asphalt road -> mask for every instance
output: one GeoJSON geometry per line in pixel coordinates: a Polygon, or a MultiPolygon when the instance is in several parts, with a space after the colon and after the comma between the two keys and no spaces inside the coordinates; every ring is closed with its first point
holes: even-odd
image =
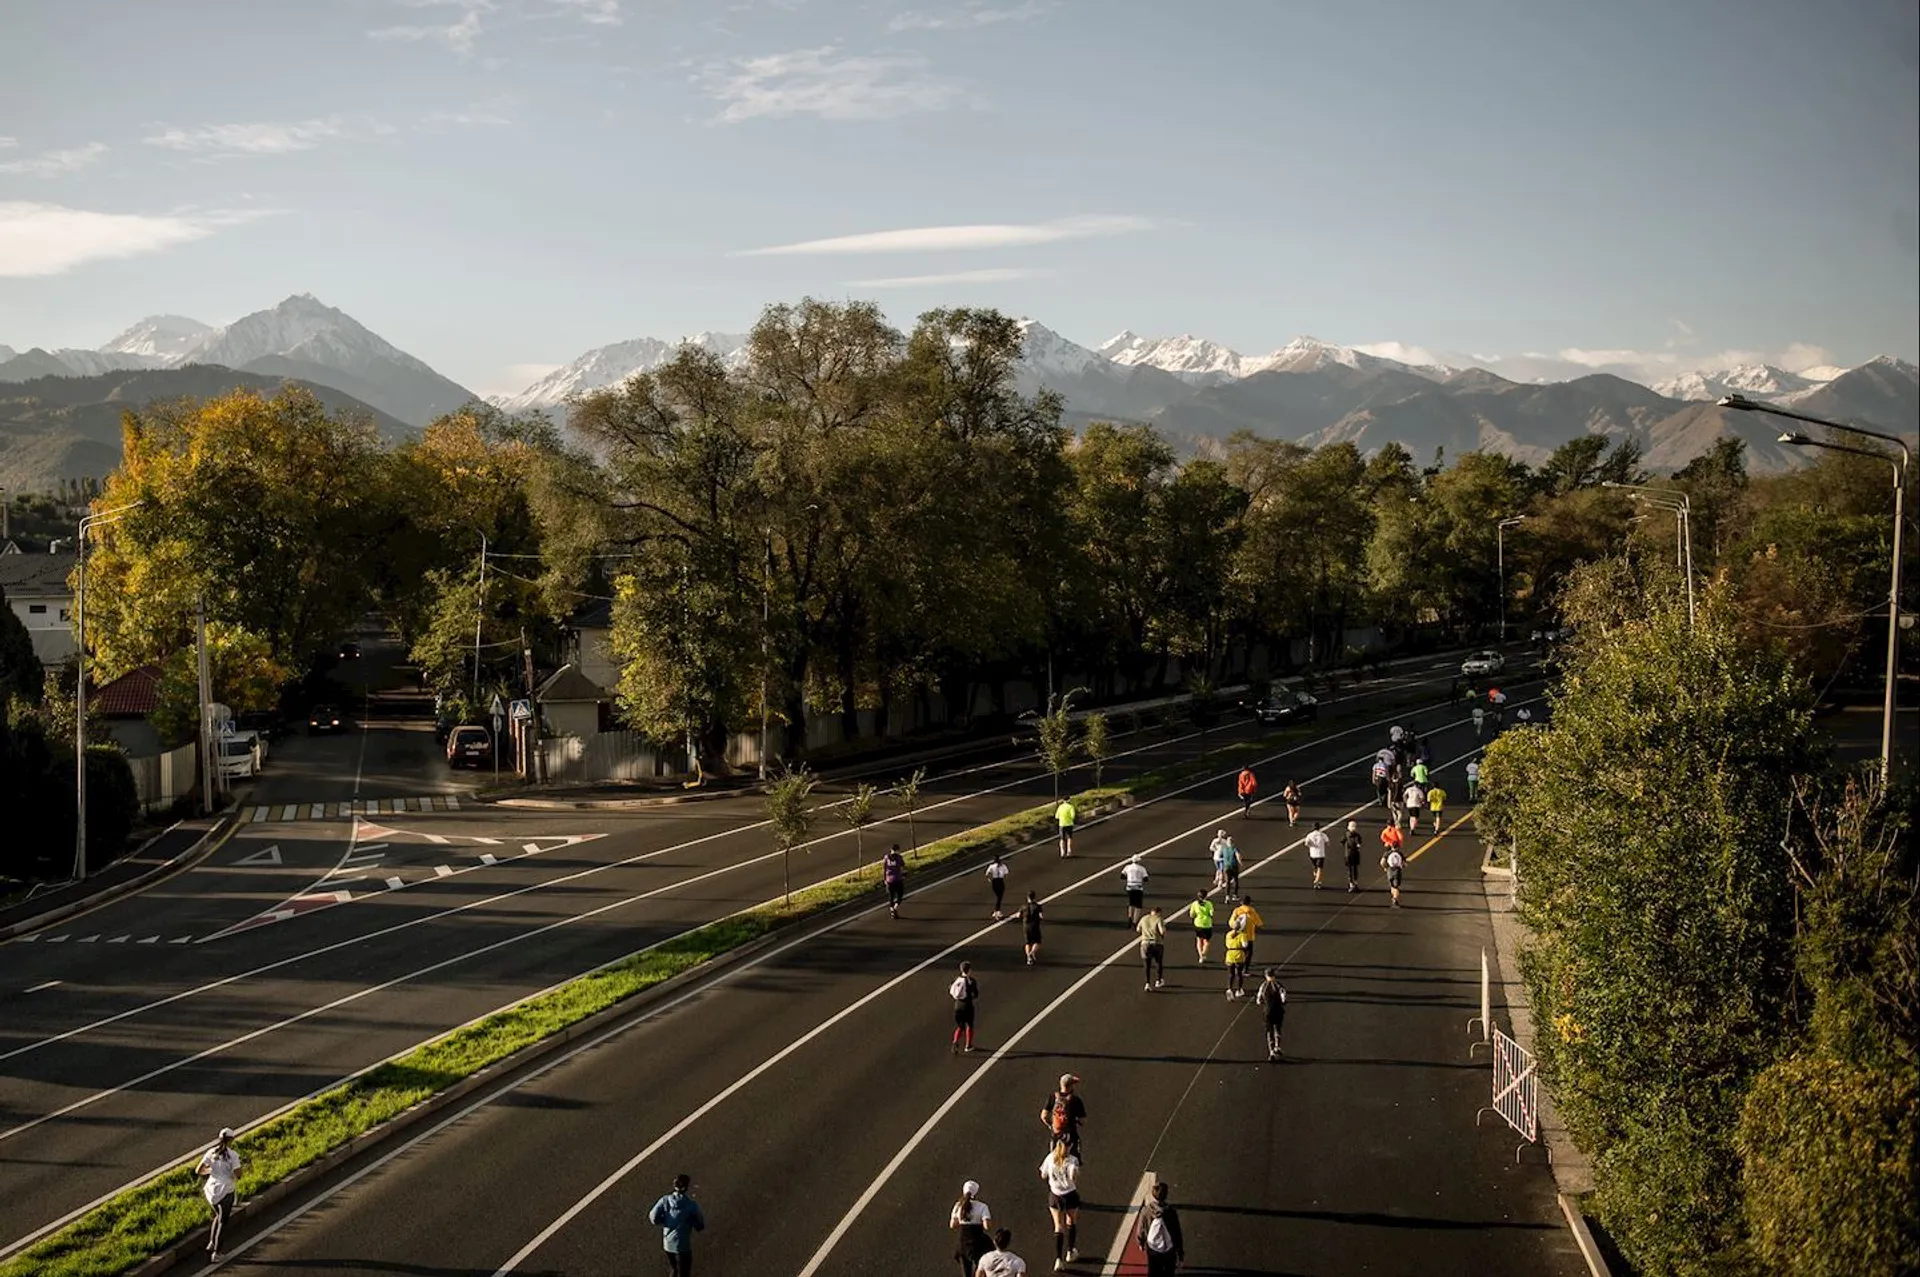
{"type": "MultiPolygon", "coordinates": [[[[0,1163],[62,1167],[60,1175],[32,1175],[0,1204],[0,1236],[24,1240],[102,1196],[191,1152],[210,1129],[254,1121],[438,1032],[641,947],[780,892],[781,874],[751,797],[628,813],[533,813],[467,808],[358,819],[250,823],[198,869],[6,950],[0,1005],[0,1163]]],[[[918,830],[924,840],[995,818],[1051,791],[1028,761],[959,769],[930,781],[918,830]]],[[[850,835],[828,831],[793,863],[796,888],[853,864],[850,835]]],[[[1193,755],[1197,741],[1155,742],[1147,752],[1109,764],[1110,776],[1193,755]]],[[[311,742],[317,749],[359,750],[352,736],[311,742]]],[[[867,833],[868,856],[899,829],[885,826],[867,833]]],[[[290,802],[327,797],[304,792],[275,796],[290,802]]]]}
{"type": "MultiPolygon", "coordinates": [[[[1012,882],[1049,902],[1042,963],[1024,967],[1016,923],[992,924],[978,871],[916,885],[898,921],[877,908],[813,937],[799,938],[667,1000],[633,1027],[582,1046],[513,1087],[477,1099],[313,1197],[248,1223],[221,1272],[589,1275],[657,1271],[659,1243],[644,1214],[675,1172],[690,1172],[711,1223],[699,1243],[705,1273],[893,1274],[953,1271],[945,1217],[962,1179],[973,1178],[1036,1272],[1049,1268],[1053,1243],[1037,1168],[1046,1143],[1037,1112],[1059,1072],[1079,1073],[1089,1110],[1077,1272],[1140,1272],[1121,1261],[1127,1209],[1148,1173],[1168,1182],[1185,1219],[1189,1273],[1582,1273],[1539,1159],[1515,1166],[1513,1138],[1496,1124],[1474,1126],[1491,1078],[1485,1054],[1469,1062],[1465,1021],[1476,1012],[1479,953],[1490,937],[1470,828],[1413,839],[1405,907],[1391,909],[1375,860],[1380,817],[1364,778],[1379,730],[1303,750],[1306,820],[1293,830],[1270,803],[1242,822],[1229,796],[1230,775],[1083,829],[1071,861],[1040,847],[1015,858],[1012,882]],[[1266,1064],[1257,1010],[1225,998],[1220,967],[1196,965],[1190,937],[1174,933],[1165,988],[1144,990],[1117,869],[1135,853],[1153,870],[1148,900],[1176,907],[1209,881],[1206,842],[1220,824],[1233,828],[1252,866],[1242,882],[1265,918],[1254,966],[1278,965],[1292,995],[1284,1063],[1266,1064]],[[1298,840],[1314,817],[1341,823],[1352,813],[1369,836],[1361,893],[1311,889],[1298,840]],[[960,959],[972,960],[983,990],[977,1053],[952,1057],[946,985],[960,959]]],[[[1435,734],[1454,827],[1465,813],[1460,766],[1474,744],[1469,726],[1435,734]]]]}

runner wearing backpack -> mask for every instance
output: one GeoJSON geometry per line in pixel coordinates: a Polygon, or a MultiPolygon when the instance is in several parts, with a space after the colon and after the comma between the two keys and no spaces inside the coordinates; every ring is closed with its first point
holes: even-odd
{"type": "Polygon", "coordinates": [[[1058,1089],[1051,1094],[1040,1110],[1040,1120],[1048,1135],[1050,1149],[1055,1142],[1063,1140],[1067,1143],[1069,1154],[1077,1158],[1082,1157],[1081,1149],[1082,1131],[1087,1115],[1086,1105],[1075,1089],[1081,1080],[1077,1075],[1067,1073],[1060,1076],[1058,1089]]]}
{"type": "Polygon", "coordinates": [[[1148,1277],[1172,1277],[1184,1261],[1184,1246],[1178,1213],[1168,1202],[1168,1185],[1164,1182],[1157,1182],[1153,1185],[1149,1199],[1142,1209],[1136,1237],[1146,1256],[1148,1277]]]}
{"type": "Polygon", "coordinates": [[[954,1025],[951,1054],[972,1053],[974,1046],[975,1007],[979,993],[979,987],[971,972],[971,963],[961,962],[957,976],[950,985],[949,993],[952,1000],[954,1025]]]}

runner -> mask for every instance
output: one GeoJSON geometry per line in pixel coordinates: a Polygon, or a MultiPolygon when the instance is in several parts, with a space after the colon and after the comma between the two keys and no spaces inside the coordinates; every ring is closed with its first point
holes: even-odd
{"type": "Polygon", "coordinates": [[[1438,785],[1433,785],[1428,788],[1427,797],[1433,833],[1437,835],[1441,830],[1442,812],[1447,795],[1445,790],[1438,785]]]}
{"type": "Polygon", "coordinates": [[[1221,829],[1211,845],[1215,874],[1215,887],[1223,891],[1227,900],[1232,901],[1237,897],[1240,860],[1238,850],[1225,829],[1221,829]]]}
{"type": "Polygon", "coordinates": [[[1011,1250],[1012,1233],[1007,1228],[1000,1228],[991,1235],[995,1248],[981,1259],[974,1273],[974,1277],[1025,1277],[1028,1271],[1027,1263],[1011,1250]]]}
{"type": "Polygon", "coordinates": [[[1301,798],[1301,791],[1296,783],[1289,781],[1283,792],[1283,798],[1286,808],[1290,827],[1295,825],[1300,814],[1301,798]]]}
{"type": "Polygon", "coordinates": [[[1157,906],[1149,909],[1138,925],[1146,982],[1145,987],[1149,990],[1164,986],[1164,945],[1167,929],[1157,906]]]}
{"type": "Polygon", "coordinates": [[[1279,982],[1277,968],[1269,967],[1256,995],[1256,1002],[1263,1007],[1265,1012],[1265,1036],[1269,1062],[1277,1062],[1282,1055],[1281,1038],[1286,1008],[1287,992],[1279,982]]]}
{"type": "Polygon", "coordinates": [[[1389,737],[1391,744],[1398,747],[1406,738],[1406,731],[1402,726],[1396,725],[1390,729],[1389,737]]]}
{"type": "Polygon", "coordinates": [[[1525,727],[1531,725],[1532,721],[1532,713],[1530,709],[1524,705],[1519,707],[1516,713],[1517,726],[1525,727]]]}
{"type": "Polygon", "coordinates": [[[1312,884],[1315,890],[1322,889],[1324,867],[1330,839],[1323,829],[1321,821],[1315,819],[1311,832],[1306,836],[1305,843],[1312,869],[1312,884]]]}
{"type": "Polygon", "coordinates": [[[1168,1185],[1164,1182],[1156,1182],[1152,1187],[1150,1200],[1143,1206],[1136,1238],[1147,1255],[1147,1277],[1172,1277],[1184,1263],[1184,1246],[1178,1214],[1168,1202],[1168,1185]]]}
{"type": "Polygon", "coordinates": [[[1399,850],[1404,844],[1404,836],[1397,825],[1389,825],[1382,829],[1380,838],[1383,848],[1381,860],[1381,867],[1385,867],[1387,854],[1399,850]]]}
{"type": "Polygon", "coordinates": [[[898,918],[898,909],[904,898],[905,860],[896,842],[883,858],[882,869],[890,916],[898,918]]]}
{"type": "Polygon", "coordinates": [[[1055,818],[1058,828],[1058,841],[1060,858],[1066,858],[1072,856],[1072,837],[1077,816],[1077,810],[1069,799],[1063,799],[1055,808],[1055,818]]]}
{"type": "Polygon", "coordinates": [[[1429,765],[1417,756],[1411,770],[1411,777],[1414,782],[1424,786],[1428,783],[1429,775],[1429,765]]]}
{"type": "Polygon", "coordinates": [[[993,1250],[994,1244],[990,1233],[992,1213],[986,1203],[978,1200],[980,1186],[977,1181],[969,1180],[962,1185],[960,1196],[950,1213],[949,1226],[951,1232],[957,1234],[955,1256],[965,1277],[974,1277],[982,1258],[993,1250]]]}
{"type": "Polygon", "coordinates": [[[1195,900],[1188,908],[1194,931],[1197,965],[1203,965],[1210,948],[1215,916],[1215,905],[1208,897],[1205,889],[1197,890],[1195,900]]]}
{"type": "Polygon", "coordinates": [[[1230,917],[1230,922],[1238,922],[1243,928],[1245,933],[1247,960],[1251,962],[1258,931],[1265,923],[1253,906],[1253,897],[1249,894],[1239,904],[1230,917]]]}
{"type": "Polygon", "coordinates": [[[1003,918],[1004,895],[1009,868],[1000,852],[996,851],[991,862],[987,867],[985,875],[989,882],[994,899],[994,905],[991,916],[997,922],[1003,918]]]}
{"type": "Polygon", "coordinates": [[[1481,770],[1479,761],[1476,759],[1467,763],[1465,770],[1468,787],[1467,797],[1469,802],[1477,802],[1478,796],[1481,770]]]}
{"type": "Polygon", "coordinates": [[[1054,1231],[1056,1255],[1054,1271],[1062,1271],[1066,1265],[1077,1261],[1077,1216],[1080,1204],[1080,1196],[1077,1187],[1080,1164],[1078,1158],[1072,1155],[1065,1140],[1057,1140],[1040,1165],[1040,1177],[1047,1183],[1049,1196],[1048,1203],[1054,1231]]]}
{"type": "Polygon", "coordinates": [[[1067,1073],[1060,1076],[1058,1089],[1051,1093],[1040,1111],[1040,1120],[1049,1133],[1049,1146],[1058,1141],[1067,1142],[1071,1155],[1080,1159],[1083,1128],[1087,1115],[1086,1105],[1075,1089],[1081,1080],[1077,1075],[1067,1073]]]}
{"type": "Polygon", "coordinates": [[[1504,723],[1504,708],[1508,699],[1505,693],[1496,687],[1489,689],[1488,698],[1494,724],[1497,728],[1504,723]]]}
{"type": "Polygon", "coordinates": [[[1418,819],[1426,802],[1425,789],[1417,782],[1409,781],[1401,795],[1402,806],[1406,814],[1409,832],[1418,832],[1418,819]]]}
{"type": "Polygon", "coordinates": [[[684,1173],[675,1176],[670,1191],[656,1201],[649,1213],[649,1221],[661,1230],[663,1251],[666,1259],[666,1270],[671,1277],[693,1277],[693,1233],[704,1230],[706,1225],[702,1207],[691,1197],[691,1178],[684,1173]]]}
{"type": "Polygon", "coordinates": [[[1399,907],[1400,903],[1402,876],[1406,861],[1399,845],[1394,845],[1382,860],[1387,872],[1392,907],[1399,907]]]}
{"type": "Polygon", "coordinates": [[[1472,718],[1477,739],[1482,738],[1484,733],[1485,711],[1481,706],[1477,705],[1472,709],[1472,718]]]}
{"type": "Polygon", "coordinates": [[[1237,781],[1237,794],[1243,806],[1243,818],[1250,818],[1252,804],[1257,791],[1257,780],[1252,769],[1249,765],[1240,771],[1237,781]]]}
{"type": "Polygon", "coordinates": [[[963,1050],[967,1053],[972,1053],[974,1046],[975,1005],[979,994],[978,982],[972,976],[970,962],[962,962],[959,967],[959,973],[950,986],[949,993],[953,1003],[954,1028],[950,1053],[957,1054],[963,1050]]]}
{"type": "Polygon", "coordinates": [[[236,1199],[238,1170],[245,1163],[232,1145],[237,1133],[231,1128],[222,1128],[218,1134],[216,1145],[204,1154],[196,1169],[196,1174],[204,1178],[203,1195],[211,1210],[211,1220],[207,1248],[209,1261],[218,1261],[223,1230],[230,1217],[236,1199]]]}
{"type": "Polygon", "coordinates": [[[1226,949],[1227,999],[1244,998],[1244,982],[1248,966],[1250,942],[1243,918],[1236,914],[1230,922],[1225,941],[1226,949]]]}
{"type": "Polygon", "coordinates": [[[1349,820],[1343,842],[1345,863],[1347,873],[1349,894],[1358,891],[1358,876],[1363,838],[1360,832],[1357,820],[1349,820]]]}
{"type": "Polygon", "coordinates": [[[1127,906],[1127,924],[1131,927],[1135,925],[1143,905],[1144,888],[1150,876],[1149,872],[1141,862],[1141,857],[1135,854],[1121,871],[1126,890],[1127,906]]]}
{"type": "Polygon", "coordinates": [[[1036,966],[1042,942],[1043,907],[1035,893],[1030,891],[1021,912],[1026,966],[1036,966]]]}
{"type": "Polygon", "coordinates": [[[1390,782],[1389,763],[1377,760],[1372,766],[1371,778],[1378,800],[1383,807],[1391,808],[1390,797],[1391,787],[1390,782]]]}

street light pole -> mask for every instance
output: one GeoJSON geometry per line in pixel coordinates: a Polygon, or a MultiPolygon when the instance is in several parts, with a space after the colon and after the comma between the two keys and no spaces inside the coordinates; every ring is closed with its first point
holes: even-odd
{"type": "Polygon", "coordinates": [[[87,534],[94,526],[116,520],[145,502],[137,501],[127,505],[81,518],[78,531],[75,586],[76,594],[75,617],[77,644],[76,652],[75,733],[76,819],[75,857],[73,881],[82,881],[86,875],[87,828],[86,751],[86,645],[84,599],[87,534]]]}
{"type": "Polygon", "coordinates": [[[769,524],[765,530],[763,546],[763,599],[761,645],[760,728],[758,759],[758,779],[763,782],[768,778],[768,731],[770,584],[772,562],[771,529],[769,524]]]}
{"type": "Polygon", "coordinates": [[[1788,418],[1882,440],[1896,446],[1901,451],[1898,461],[1884,453],[1811,438],[1803,434],[1789,432],[1779,435],[1778,443],[1819,448],[1868,457],[1891,465],[1893,486],[1893,530],[1891,562],[1880,769],[1883,788],[1890,780],[1893,727],[1897,700],[1896,695],[1903,546],[1904,497],[1912,454],[1905,442],[1895,435],[1821,418],[1734,395],[1719,399],[1719,406],[1788,418]]]}
{"type": "Polygon", "coordinates": [[[474,647],[474,671],[473,676],[474,700],[476,704],[481,694],[480,675],[482,628],[485,603],[486,573],[488,546],[488,540],[484,532],[480,535],[482,540],[476,611],[474,647]]]}
{"type": "Polygon", "coordinates": [[[1528,516],[1520,515],[1497,522],[1497,557],[1499,584],[1499,639],[1504,645],[1507,637],[1507,601],[1504,584],[1504,533],[1507,528],[1524,522],[1528,516]]]}
{"type": "Polygon", "coordinates": [[[1691,547],[1690,499],[1686,493],[1671,489],[1603,480],[1602,487],[1626,491],[1632,499],[1676,514],[1676,565],[1685,576],[1690,628],[1696,623],[1696,610],[1693,562],[1691,547]]]}

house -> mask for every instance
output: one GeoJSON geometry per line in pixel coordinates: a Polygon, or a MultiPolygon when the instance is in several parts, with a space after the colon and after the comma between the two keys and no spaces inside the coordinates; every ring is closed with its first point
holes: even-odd
{"type": "Polygon", "coordinates": [[[555,736],[588,736],[609,729],[610,702],[607,692],[570,662],[550,676],[536,689],[535,697],[546,731],[555,736]]]}
{"type": "Polygon", "coordinates": [[[75,654],[76,647],[72,627],[73,592],[67,583],[77,557],[72,553],[17,553],[0,555],[0,589],[4,591],[9,606],[28,629],[36,655],[45,666],[59,664],[75,654]]]}
{"type": "Polygon", "coordinates": [[[150,718],[158,703],[158,691],[163,671],[158,665],[148,664],[137,667],[91,692],[89,699],[89,711],[104,720],[110,735],[131,758],[143,758],[160,754],[163,746],[150,718]]]}
{"type": "Polygon", "coordinates": [[[606,691],[601,694],[606,698],[619,682],[620,670],[611,649],[611,600],[595,600],[584,605],[574,613],[567,625],[570,642],[572,663],[585,678],[606,691]]]}

